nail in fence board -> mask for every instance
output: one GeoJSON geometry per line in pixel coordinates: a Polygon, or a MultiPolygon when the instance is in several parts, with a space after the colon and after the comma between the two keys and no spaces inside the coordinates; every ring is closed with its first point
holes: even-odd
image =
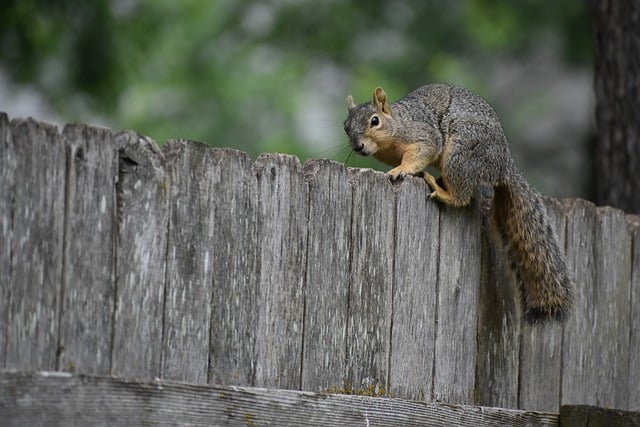
{"type": "Polygon", "coordinates": [[[304,284],[306,264],[308,199],[308,187],[298,159],[293,156],[277,154],[261,155],[254,164],[258,185],[258,207],[260,266],[258,320],[256,342],[256,366],[255,385],[269,387],[296,389],[300,387],[304,302],[304,284]]]}
{"type": "MultiPolygon", "coordinates": [[[[3,224],[3,234],[10,236],[9,247],[2,252],[9,255],[9,260],[3,262],[8,268],[2,272],[3,295],[7,298],[0,304],[5,304],[6,334],[6,347],[2,347],[5,368],[26,370],[41,369],[55,369],[59,319],[58,310],[63,259],[65,168],[65,151],[57,127],[27,119],[13,119],[10,125],[12,137],[8,137],[6,126],[3,145],[11,156],[6,174],[13,168],[12,186],[2,197],[10,197],[3,202],[10,221],[3,224]]],[[[84,242],[86,236],[77,237],[84,242]]]]}
{"type": "Polygon", "coordinates": [[[171,140],[164,148],[171,185],[168,244],[164,313],[163,346],[161,372],[163,378],[187,381],[202,384],[207,383],[211,313],[213,265],[216,231],[213,223],[215,170],[212,166],[213,150],[204,144],[183,140],[171,140]]]}
{"type": "Polygon", "coordinates": [[[435,328],[439,249],[439,205],[433,200],[429,200],[426,185],[422,179],[407,179],[397,187],[396,227],[395,232],[394,280],[391,343],[389,393],[394,397],[418,400],[431,400],[432,396],[434,357],[435,351],[435,328]]]}
{"type": "Polygon", "coordinates": [[[343,165],[325,160],[315,160],[305,164],[305,171],[309,185],[309,227],[305,296],[302,390],[317,391],[342,388],[344,378],[349,280],[352,194],[347,171],[343,165]]]}
{"type": "Polygon", "coordinates": [[[111,345],[115,294],[114,277],[114,250],[116,230],[115,219],[115,191],[118,163],[115,143],[110,130],[82,125],[67,125],[62,132],[62,138],[67,150],[67,192],[62,301],[60,320],[60,350],[59,369],[92,373],[106,374],[110,372],[111,345]]]}
{"type": "Polygon", "coordinates": [[[255,345],[259,305],[257,279],[257,257],[258,253],[257,234],[257,183],[248,154],[228,149],[212,149],[210,166],[213,170],[211,196],[213,200],[211,213],[215,234],[212,259],[213,279],[213,294],[211,310],[211,329],[209,373],[209,382],[217,384],[253,385],[255,370],[255,345]]]}
{"type": "Polygon", "coordinates": [[[477,327],[481,262],[481,226],[480,217],[472,207],[464,208],[441,207],[440,216],[440,245],[435,362],[434,397],[437,401],[452,402],[463,404],[474,404],[477,338],[477,327]]]}
{"type": "Polygon", "coordinates": [[[113,375],[132,378],[155,378],[160,376],[160,360],[162,341],[162,327],[168,220],[169,183],[164,163],[164,157],[154,141],[135,132],[128,131],[116,135],[119,157],[117,193],[116,290],[117,295],[114,322],[113,354],[111,371],[113,375]]]}
{"type": "Polygon", "coordinates": [[[350,170],[350,181],[353,188],[351,268],[347,334],[346,387],[375,393],[382,393],[387,387],[390,343],[393,278],[394,224],[395,203],[393,190],[387,176],[368,170],[350,170]]]}
{"type": "MultiPolygon", "coordinates": [[[[548,322],[541,325],[523,325],[520,347],[519,400],[518,407],[534,410],[543,410],[556,411],[560,403],[560,387],[562,352],[562,344],[563,324],[556,322],[548,322]]],[[[546,199],[545,204],[551,223],[559,240],[561,250],[564,254],[565,240],[566,216],[562,205],[556,199],[546,199]]]]}

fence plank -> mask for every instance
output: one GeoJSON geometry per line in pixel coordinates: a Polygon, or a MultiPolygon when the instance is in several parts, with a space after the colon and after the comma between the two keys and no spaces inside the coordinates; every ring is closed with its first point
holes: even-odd
{"type": "Polygon", "coordinates": [[[135,132],[128,131],[115,135],[119,154],[117,194],[117,234],[116,251],[117,255],[116,270],[117,291],[111,371],[114,375],[132,378],[154,378],[160,376],[160,359],[162,339],[162,323],[167,241],[169,181],[164,166],[164,157],[154,141],[135,132]]]}
{"type": "Polygon", "coordinates": [[[255,372],[255,344],[257,325],[257,313],[260,302],[257,297],[258,291],[258,281],[257,260],[258,253],[257,234],[257,182],[248,155],[234,150],[226,149],[214,149],[212,155],[209,167],[214,169],[212,188],[212,206],[213,226],[216,231],[213,249],[212,267],[214,272],[211,323],[209,382],[219,384],[253,385],[255,372]]]}
{"type": "Polygon", "coordinates": [[[11,241],[8,289],[7,336],[5,352],[5,367],[15,369],[54,369],[56,365],[57,338],[59,321],[58,313],[63,259],[65,167],[65,152],[57,127],[32,120],[13,119],[11,123],[12,138],[8,147],[14,158],[13,194],[10,203],[10,226],[11,241]]]}
{"type": "Polygon", "coordinates": [[[304,302],[303,298],[306,263],[308,203],[308,188],[298,158],[286,155],[270,154],[259,156],[254,165],[258,183],[258,192],[260,264],[259,295],[261,303],[258,308],[259,318],[256,342],[256,372],[255,385],[296,389],[300,387],[304,302]]]}
{"type": "Polygon", "coordinates": [[[440,246],[435,359],[434,394],[435,400],[453,403],[466,404],[474,403],[477,340],[478,305],[481,264],[481,225],[480,216],[471,208],[462,208],[442,207],[440,215],[440,246]]]}
{"type": "MultiPolygon", "coordinates": [[[[558,411],[560,404],[560,396],[563,324],[559,322],[549,322],[543,325],[525,326],[522,331],[520,361],[519,408],[524,409],[558,411]]],[[[565,237],[566,219],[563,207],[556,199],[546,199],[545,203],[548,215],[558,238],[561,249],[565,247],[565,237]]]]}
{"type": "Polygon", "coordinates": [[[110,367],[112,328],[115,292],[114,274],[115,250],[115,188],[117,173],[117,151],[112,134],[107,129],[95,128],[84,125],[68,125],[63,129],[62,138],[67,150],[67,191],[63,281],[63,294],[60,325],[60,340],[61,352],[57,368],[64,370],[77,370],[84,373],[109,373],[110,367]]]}
{"type": "Polygon", "coordinates": [[[629,402],[627,410],[640,411],[640,326],[640,291],[640,216],[636,215],[629,215],[628,218],[632,226],[633,250],[633,267],[631,283],[631,319],[630,321],[631,329],[629,353],[630,357],[629,362],[629,402]]]}
{"type": "Polygon", "coordinates": [[[305,300],[302,389],[316,391],[341,388],[344,381],[349,278],[352,194],[347,171],[343,165],[325,160],[317,160],[305,164],[305,170],[309,186],[309,227],[305,300]]]}
{"type": "Polygon", "coordinates": [[[163,378],[183,380],[201,384],[207,382],[211,314],[213,263],[216,231],[213,222],[215,170],[211,167],[213,150],[204,144],[183,140],[173,140],[168,142],[164,149],[171,184],[168,244],[164,314],[163,346],[161,372],[163,378]]]}
{"type": "Polygon", "coordinates": [[[519,295],[506,253],[497,231],[493,229],[489,218],[482,218],[482,263],[480,277],[480,290],[479,295],[476,382],[476,404],[512,408],[517,408],[519,356],[519,344],[521,324],[521,311],[518,307],[519,295]]]}
{"type": "Polygon", "coordinates": [[[435,348],[435,328],[439,249],[439,206],[427,198],[427,189],[423,179],[407,179],[397,188],[397,201],[395,239],[393,307],[389,389],[391,396],[419,400],[431,400],[433,388],[433,372],[435,348]]]}
{"type": "Polygon", "coordinates": [[[566,322],[564,332],[562,371],[562,389],[561,394],[562,404],[589,403],[594,403],[593,394],[600,384],[594,381],[593,371],[603,368],[594,364],[594,352],[599,351],[593,346],[594,340],[593,326],[595,321],[593,306],[595,299],[596,276],[595,265],[595,248],[596,208],[592,203],[579,200],[567,201],[567,226],[566,243],[568,264],[576,281],[576,294],[573,312],[566,322]]]}
{"type": "Polygon", "coordinates": [[[629,371],[629,357],[631,277],[631,236],[628,230],[628,224],[622,211],[609,207],[597,208],[596,249],[595,253],[596,261],[597,283],[595,291],[594,340],[590,344],[599,351],[595,352],[593,376],[599,387],[593,391],[597,406],[613,408],[627,408],[629,401],[628,391],[629,371]]]}
{"type": "Polygon", "coordinates": [[[346,425],[389,426],[427,425],[437,427],[448,427],[453,425],[512,426],[558,426],[558,414],[531,412],[493,408],[418,402],[373,397],[318,394],[306,392],[242,387],[200,386],[171,382],[140,383],[107,378],[80,376],[67,377],[43,373],[39,375],[3,374],[0,378],[0,415],[7,426],[84,425],[179,425],[202,426],[216,425],[239,426],[342,426],[346,425]]]}
{"type": "Polygon", "coordinates": [[[6,359],[9,305],[10,299],[11,259],[13,235],[12,224],[12,211],[15,192],[16,157],[9,119],[5,113],[0,113],[0,273],[0,318],[0,369],[5,367],[6,359]]]}
{"type": "Polygon", "coordinates": [[[353,199],[351,232],[352,248],[351,269],[349,296],[349,312],[347,334],[346,389],[366,390],[376,394],[384,393],[388,386],[389,359],[393,280],[394,221],[395,203],[392,187],[386,175],[368,170],[352,170],[350,172],[350,181],[353,188],[353,199]]]}

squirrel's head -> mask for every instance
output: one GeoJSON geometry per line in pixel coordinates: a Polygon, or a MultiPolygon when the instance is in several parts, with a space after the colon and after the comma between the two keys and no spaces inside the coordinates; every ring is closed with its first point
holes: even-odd
{"type": "Polygon", "coordinates": [[[357,105],[355,104],[351,95],[347,96],[348,112],[348,116],[344,123],[344,129],[349,139],[351,147],[355,152],[364,156],[373,155],[385,145],[390,143],[391,134],[389,127],[392,112],[385,92],[381,87],[377,87],[374,92],[372,101],[357,105]]]}

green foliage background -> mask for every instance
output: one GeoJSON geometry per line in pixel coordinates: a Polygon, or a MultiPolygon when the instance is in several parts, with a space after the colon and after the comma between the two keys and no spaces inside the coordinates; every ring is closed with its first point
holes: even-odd
{"type": "MultiPolygon", "coordinates": [[[[254,157],[263,151],[278,151],[296,154],[303,160],[310,157],[346,158],[346,138],[341,134],[345,95],[351,92],[359,103],[369,98],[374,87],[382,85],[393,100],[426,82],[440,81],[468,86],[493,101],[486,82],[496,58],[518,59],[549,38],[560,46],[562,61],[576,67],[590,67],[591,30],[585,2],[579,0],[537,1],[532,0],[400,1],[212,0],[126,0],[81,2],[68,0],[5,0],[0,20],[0,67],[13,83],[35,88],[63,122],[102,122],[114,129],[132,128],[150,136],[161,144],[169,138],[188,138],[219,146],[231,146],[248,152],[254,157]]],[[[355,159],[353,155],[348,163],[372,165],[355,159]]]]}

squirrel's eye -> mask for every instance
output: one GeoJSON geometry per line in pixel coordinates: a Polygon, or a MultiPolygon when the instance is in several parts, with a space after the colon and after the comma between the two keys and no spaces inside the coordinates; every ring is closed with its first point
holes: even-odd
{"type": "Polygon", "coordinates": [[[380,122],[379,119],[380,118],[376,115],[374,115],[371,119],[371,123],[370,121],[371,127],[373,127],[378,126],[380,122]]]}

